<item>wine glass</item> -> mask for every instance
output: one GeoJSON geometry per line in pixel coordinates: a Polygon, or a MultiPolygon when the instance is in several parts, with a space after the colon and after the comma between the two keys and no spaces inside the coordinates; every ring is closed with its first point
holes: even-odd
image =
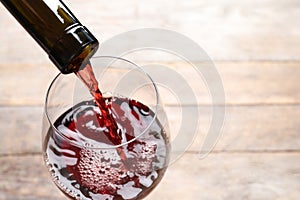
{"type": "Polygon", "coordinates": [[[117,134],[121,139],[121,143],[117,143],[105,125],[106,120],[87,89],[75,75],[57,75],[49,87],[46,98],[43,125],[43,154],[46,165],[56,186],[68,197],[72,199],[141,199],[147,196],[157,185],[161,180],[166,170],[169,160],[170,147],[168,122],[162,106],[159,100],[159,95],[155,84],[146,72],[136,64],[125,59],[107,56],[98,56],[90,60],[95,76],[99,83],[107,106],[118,127],[117,134]]]}

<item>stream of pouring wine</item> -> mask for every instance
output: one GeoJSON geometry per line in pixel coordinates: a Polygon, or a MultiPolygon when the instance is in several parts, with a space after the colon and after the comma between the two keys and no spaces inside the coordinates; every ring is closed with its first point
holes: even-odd
{"type": "Polygon", "coordinates": [[[98,82],[95,77],[92,67],[90,63],[89,63],[83,68],[76,72],[77,77],[85,84],[94,98],[95,102],[99,108],[103,117],[105,122],[105,126],[108,128],[109,132],[109,136],[114,145],[118,145],[122,143],[122,138],[120,135],[118,127],[116,122],[113,118],[112,114],[109,110],[106,104],[101,91],[100,90],[98,86],[98,82]]]}

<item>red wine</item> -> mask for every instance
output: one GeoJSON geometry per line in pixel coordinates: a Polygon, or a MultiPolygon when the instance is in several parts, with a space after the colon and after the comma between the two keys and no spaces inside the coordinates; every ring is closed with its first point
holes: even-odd
{"type": "Polygon", "coordinates": [[[50,128],[48,132],[43,146],[45,154],[45,159],[50,172],[55,183],[66,195],[73,199],[140,199],[145,197],[161,180],[165,172],[168,161],[169,145],[165,132],[161,123],[155,117],[153,112],[145,105],[137,101],[121,97],[114,97],[112,98],[101,98],[105,104],[106,109],[110,114],[117,126],[117,132],[123,145],[117,148],[94,148],[99,146],[106,147],[110,147],[117,144],[115,138],[111,136],[110,131],[107,127],[107,118],[103,115],[102,111],[94,100],[82,102],[67,111],[58,118],[54,124],[56,130],[50,128]],[[145,130],[141,136],[138,135],[145,130]],[[57,133],[58,130],[63,136],[57,133]],[[123,155],[126,159],[122,158],[123,155]]]}
{"type": "Polygon", "coordinates": [[[105,101],[101,92],[98,86],[98,82],[95,77],[91,66],[89,62],[83,69],[81,69],[75,73],[80,80],[86,85],[94,99],[101,112],[103,117],[105,118],[104,123],[105,121],[105,125],[109,130],[109,136],[115,145],[120,144],[121,144],[121,139],[119,135],[117,125],[115,121],[109,112],[108,108],[106,106],[105,101]]]}

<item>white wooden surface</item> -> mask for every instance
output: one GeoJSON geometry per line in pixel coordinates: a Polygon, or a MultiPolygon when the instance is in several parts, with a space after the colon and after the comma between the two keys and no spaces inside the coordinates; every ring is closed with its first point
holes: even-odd
{"type": "MultiPolygon", "coordinates": [[[[189,150],[176,162],[170,167],[164,179],[147,199],[202,199],[206,200],[225,199],[249,199],[253,200],[276,199],[298,200],[300,196],[300,86],[298,78],[300,75],[300,0],[247,0],[243,1],[223,0],[210,1],[192,0],[187,1],[171,0],[150,1],[142,0],[111,1],[97,0],[82,1],[78,0],[65,1],[77,16],[101,41],[105,41],[113,36],[129,30],[148,27],[165,28],[182,33],[201,45],[214,61],[223,81],[226,98],[226,117],[222,136],[211,154],[201,161],[198,156],[198,151],[209,126],[209,100],[204,93],[196,94],[201,96],[201,116],[203,120],[197,137],[189,150]]],[[[41,126],[44,97],[49,84],[57,72],[45,54],[4,8],[0,5],[0,147],[0,200],[66,199],[51,182],[47,171],[43,164],[41,154],[41,126]]],[[[180,63],[172,63],[173,68],[180,67],[180,63]]],[[[170,117],[170,122],[175,123],[176,119],[170,117]]]]}

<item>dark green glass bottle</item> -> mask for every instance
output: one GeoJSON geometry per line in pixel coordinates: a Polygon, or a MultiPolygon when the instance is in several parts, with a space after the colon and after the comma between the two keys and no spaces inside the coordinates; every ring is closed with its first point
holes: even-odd
{"type": "Polygon", "coordinates": [[[0,0],[9,11],[46,52],[51,60],[59,69],[62,73],[66,74],[77,71],[83,62],[87,61],[95,52],[99,45],[97,39],[93,36],[89,30],[80,23],[64,3],[60,0],[0,0]]]}

